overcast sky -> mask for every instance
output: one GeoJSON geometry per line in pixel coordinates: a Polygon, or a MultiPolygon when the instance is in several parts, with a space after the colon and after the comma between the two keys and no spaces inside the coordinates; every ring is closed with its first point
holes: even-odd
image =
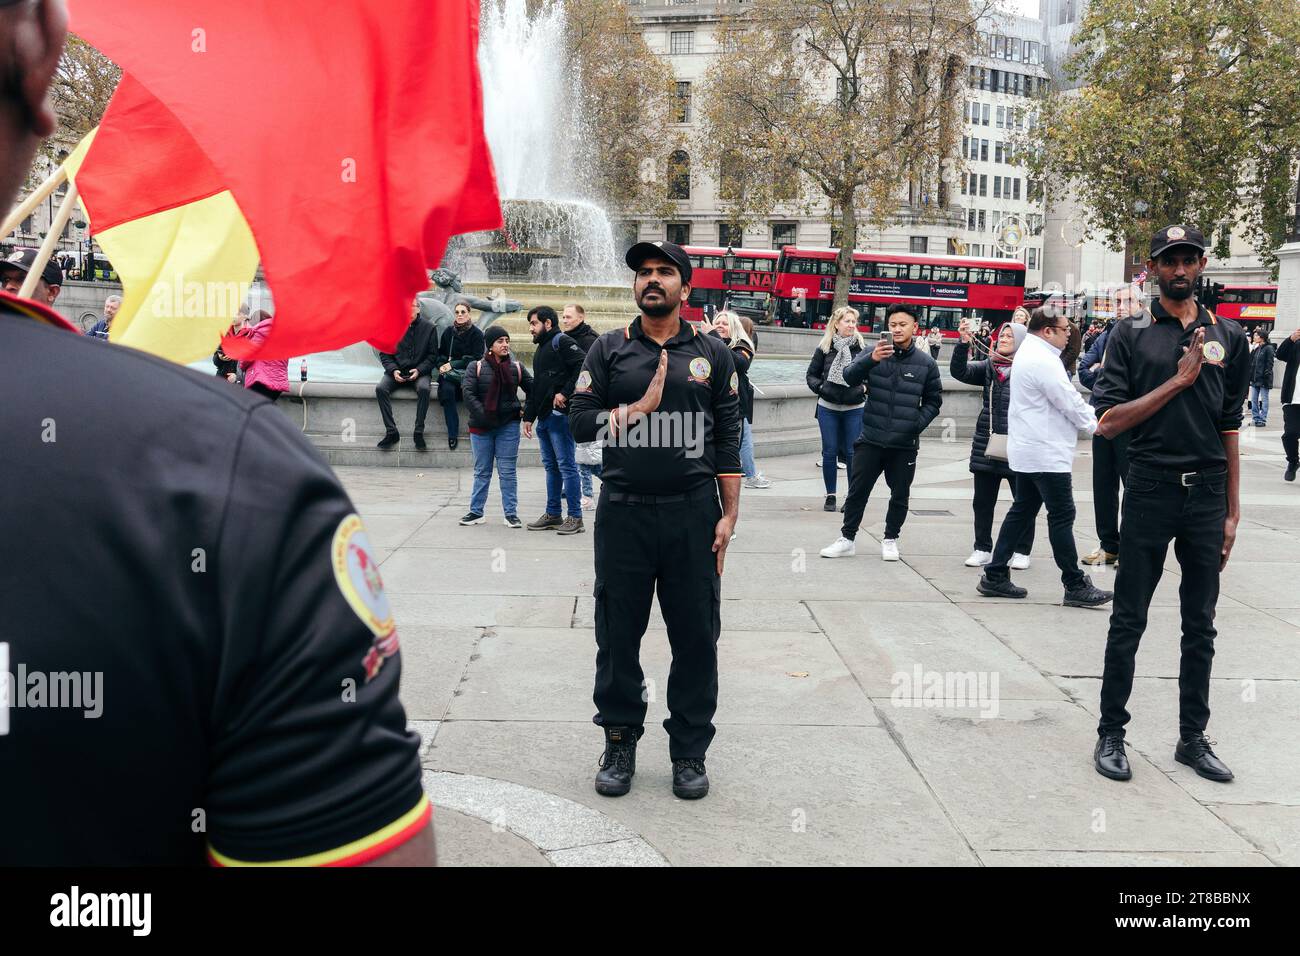
{"type": "Polygon", "coordinates": [[[999,0],[999,4],[1010,11],[1021,15],[1037,17],[1039,14],[1039,0],[999,0]]]}

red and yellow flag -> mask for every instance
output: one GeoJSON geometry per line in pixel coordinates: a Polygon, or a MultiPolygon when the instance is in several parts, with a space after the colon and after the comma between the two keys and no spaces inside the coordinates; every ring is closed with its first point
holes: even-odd
{"type": "MultiPolygon", "coordinates": [[[[427,269],[439,265],[450,235],[500,226],[500,208],[482,120],[482,90],[477,68],[478,0],[339,0],[310,6],[264,0],[214,4],[207,0],[70,0],[72,29],[118,63],[141,89],[115,100],[100,131],[125,130],[129,148],[88,154],[78,180],[98,239],[132,225],[115,250],[103,247],[121,276],[168,283],[178,264],[193,272],[182,281],[203,283],[192,249],[206,243],[247,251],[235,214],[248,223],[276,304],[276,320],[259,356],[279,358],[366,341],[391,350],[409,323],[409,300],[428,287],[427,269]],[[154,221],[180,209],[184,216],[154,221]]],[[[128,342],[144,317],[164,310],[156,289],[140,302],[122,335],[128,342]]],[[[221,271],[239,271],[241,251],[220,254],[221,271]]]]}

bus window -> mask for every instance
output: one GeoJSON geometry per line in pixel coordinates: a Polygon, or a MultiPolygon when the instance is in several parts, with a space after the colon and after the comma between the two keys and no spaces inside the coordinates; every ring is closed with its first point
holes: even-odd
{"type": "Polygon", "coordinates": [[[906,266],[893,263],[879,262],[875,264],[875,274],[877,278],[892,279],[906,278],[906,266]]]}
{"type": "Polygon", "coordinates": [[[927,264],[914,264],[909,265],[908,274],[908,278],[914,280],[927,281],[930,277],[930,266],[927,264]]]}
{"type": "Polygon", "coordinates": [[[776,266],[776,261],[771,259],[762,258],[754,260],[753,271],[770,272],[775,270],[776,266]]]}
{"type": "Polygon", "coordinates": [[[1018,270],[998,270],[996,284],[1010,286],[1024,286],[1024,281],[1025,273],[1018,270]]]}
{"type": "Polygon", "coordinates": [[[971,281],[970,276],[971,270],[966,267],[953,267],[953,281],[960,283],[967,283],[971,281]]]}
{"type": "Polygon", "coordinates": [[[961,317],[961,310],[934,307],[930,307],[927,328],[938,328],[945,331],[956,331],[961,317]]]}
{"type": "Polygon", "coordinates": [[[943,265],[934,265],[932,268],[932,280],[938,282],[952,282],[956,281],[956,268],[951,266],[943,265]]]}
{"type": "Polygon", "coordinates": [[[1265,304],[1276,304],[1277,300],[1277,290],[1273,290],[1266,293],[1264,300],[1265,304]]]}
{"type": "Polygon", "coordinates": [[[871,263],[867,262],[861,262],[855,261],[852,270],[852,277],[864,278],[869,276],[871,263]]]}
{"type": "Polygon", "coordinates": [[[693,268],[702,268],[702,256],[692,254],[687,257],[693,268]]]}

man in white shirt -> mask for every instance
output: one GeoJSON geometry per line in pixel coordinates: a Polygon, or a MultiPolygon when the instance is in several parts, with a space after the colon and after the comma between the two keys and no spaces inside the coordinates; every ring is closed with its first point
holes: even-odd
{"type": "Polygon", "coordinates": [[[1046,504],[1050,540],[1065,590],[1063,605],[1077,607],[1096,607],[1111,601],[1112,593],[1098,589],[1080,569],[1073,531],[1075,512],[1071,480],[1072,466],[1080,430],[1091,436],[1097,430],[1096,414],[1068,378],[1060,357],[1070,338],[1070,323],[1055,310],[1039,308],[1032,312],[1028,325],[1029,334],[1016,354],[1012,368],[1007,442],[1009,466],[1018,474],[1015,500],[1001,527],[990,564],[986,566],[977,589],[980,594],[993,597],[1026,598],[1028,591],[1011,583],[1008,562],[1026,527],[1034,522],[1041,507],[1046,504]]]}

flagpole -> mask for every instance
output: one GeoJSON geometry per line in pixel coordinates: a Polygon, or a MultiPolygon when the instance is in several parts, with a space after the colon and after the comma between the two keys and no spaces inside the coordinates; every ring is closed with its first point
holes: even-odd
{"type": "Polygon", "coordinates": [[[18,226],[21,222],[35,211],[37,207],[68,179],[67,167],[61,165],[52,175],[5,218],[4,223],[0,230],[0,238],[7,238],[18,226]]]}
{"type": "Polygon", "coordinates": [[[56,247],[60,235],[67,224],[78,200],[78,191],[75,181],[72,181],[62,204],[52,223],[31,267],[19,293],[20,297],[27,298],[31,297],[46,265],[50,260],[56,247]]]}

